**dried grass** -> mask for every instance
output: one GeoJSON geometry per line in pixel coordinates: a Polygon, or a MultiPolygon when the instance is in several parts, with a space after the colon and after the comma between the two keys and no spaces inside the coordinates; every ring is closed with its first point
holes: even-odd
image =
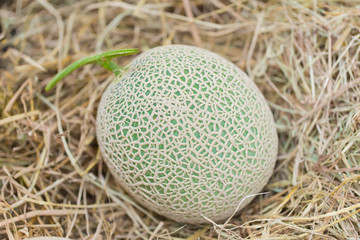
{"type": "MultiPolygon", "coordinates": [[[[1,2],[0,16],[1,20],[0,112],[0,239],[20,239],[24,237],[54,236],[77,239],[360,239],[360,87],[360,4],[357,0],[341,1],[306,0],[296,1],[222,1],[218,0],[198,1],[145,0],[139,1],[129,0],[125,2],[88,0],[74,1],[17,0],[1,2]],[[113,78],[112,74],[96,66],[87,66],[70,75],[53,92],[45,93],[44,88],[54,74],[73,60],[104,50],[136,47],[144,51],[157,45],[181,43],[201,46],[225,56],[247,72],[255,81],[266,97],[274,113],[280,138],[279,156],[275,172],[265,190],[268,194],[260,195],[244,210],[224,225],[191,226],[173,222],[145,210],[132,201],[108,173],[99,153],[95,137],[95,114],[102,92],[113,78]]],[[[117,59],[120,65],[127,65],[134,56],[117,59]]]]}

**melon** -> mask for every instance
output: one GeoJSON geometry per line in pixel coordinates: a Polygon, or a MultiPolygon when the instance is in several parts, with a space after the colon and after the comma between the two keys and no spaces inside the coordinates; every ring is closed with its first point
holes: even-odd
{"type": "Polygon", "coordinates": [[[126,72],[119,78],[109,85],[103,95],[98,109],[96,126],[97,138],[102,155],[110,170],[122,187],[138,202],[154,212],[179,222],[195,224],[205,223],[210,219],[215,222],[224,221],[249,203],[253,197],[246,197],[260,192],[271,177],[277,157],[278,139],[272,113],[263,95],[253,81],[233,63],[214,53],[197,47],[182,45],[170,45],[151,49],[135,58],[126,72]]]}

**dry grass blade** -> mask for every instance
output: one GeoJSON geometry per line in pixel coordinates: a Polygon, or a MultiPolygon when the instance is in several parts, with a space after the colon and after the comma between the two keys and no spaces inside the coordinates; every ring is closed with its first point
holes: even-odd
{"type": "MultiPolygon", "coordinates": [[[[147,0],[107,1],[86,0],[74,1],[16,0],[0,2],[0,115],[0,239],[267,239],[360,239],[360,69],[360,3],[354,0],[314,1],[251,0],[237,1],[202,0],[196,1],[147,0]],[[236,64],[251,76],[264,94],[275,116],[280,142],[278,162],[274,175],[264,190],[267,194],[259,194],[251,204],[224,224],[214,223],[204,226],[183,225],[157,216],[133,202],[109,173],[101,158],[95,138],[95,119],[99,100],[105,88],[113,79],[112,74],[95,66],[87,66],[74,72],[54,92],[47,93],[43,90],[53,75],[73,61],[103,50],[138,48],[142,51],[160,45],[173,43],[198,45],[218,53],[236,64]]],[[[119,60],[121,67],[129,64],[133,55],[119,60]]]]}

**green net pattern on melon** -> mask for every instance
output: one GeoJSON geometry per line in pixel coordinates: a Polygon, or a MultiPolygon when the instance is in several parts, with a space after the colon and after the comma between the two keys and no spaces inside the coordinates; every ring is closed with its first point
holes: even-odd
{"type": "MultiPolygon", "coordinates": [[[[101,151],[111,170],[127,191],[139,202],[158,213],[180,222],[199,223],[206,222],[204,216],[216,221],[225,219],[233,214],[239,203],[247,196],[261,191],[271,175],[275,164],[277,152],[277,137],[272,115],[262,94],[253,82],[238,68],[230,62],[215,54],[199,48],[179,45],[173,45],[150,50],[142,54],[134,60],[131,67],[123,77],[110,85],[102,97],[97,116],[97,136],[101,151]]],[[[253,198],[246,198],[239,210],[249,202],[253,198]]]]}

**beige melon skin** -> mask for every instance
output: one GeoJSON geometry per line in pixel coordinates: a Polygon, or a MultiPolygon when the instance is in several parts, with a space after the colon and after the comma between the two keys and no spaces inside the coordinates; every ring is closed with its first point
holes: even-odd
{"type": "Polygon", "coordinates": [[[249,77],[235,65],[215,53],[195,47],[183,45],[170,45],[149,50],[136,57],[127,72],[121,78],[114,81],[103,94],[97,114],[97,138],[101,152],[110,170],[123,187],[134,199],[154,212],[179,222],[197,224],[206,223],[204,216],[216,222],[224,221],[235,212],[241,200],[240,210],[254,198],[245,196],[260,192],[271,177],[277,157],[278,141],[276,129],[272,114],[261,92],[249,77]]]}

